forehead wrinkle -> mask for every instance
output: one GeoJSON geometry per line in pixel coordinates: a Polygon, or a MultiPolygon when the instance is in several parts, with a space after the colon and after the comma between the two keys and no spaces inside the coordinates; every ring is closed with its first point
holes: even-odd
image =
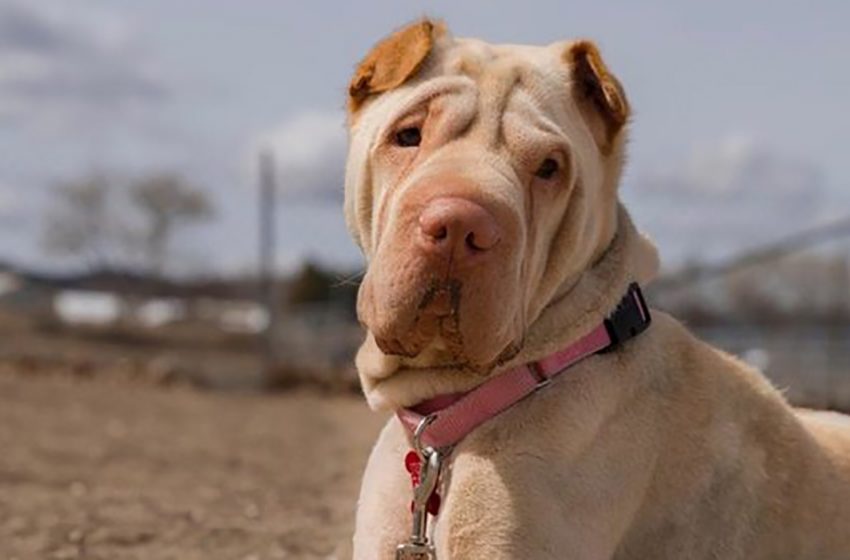
{"type": "Polygon", "coordinates": [[[520,81],[520,73],[518,65],[510,59],[495,61],[484,68],[477,81],[479,86],[479,102],[478,129],[476,133],[485,144],[496,149],[503,138],[503,120],[508,103],[515,88],[520,81]]]}

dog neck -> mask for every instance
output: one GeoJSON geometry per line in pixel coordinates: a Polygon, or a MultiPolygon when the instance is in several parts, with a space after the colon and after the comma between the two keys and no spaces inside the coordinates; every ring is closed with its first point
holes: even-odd
{"type": "Polygon", "coordinates": [[[439,395],[469,391],[491,376],[526,363],[536,361],[562,348],[597,326],[619,302],[631,282],[636,281],[645,286],[654,278],[658,268],[658,255],[652,243],[635,228],[626,210],[619,206],[617,231],[609,246],[600,259],[582,273],[581,277],[566,282],[556,296],[527,329],[521,349],[513,357],[484,374],[475,371],[456,368],[426,368],[402,369],[399,358],[381,353],[370,333],[358,352],[356,363],[365,395],[370,406],[377,410],[397,410],[439,395]]]}

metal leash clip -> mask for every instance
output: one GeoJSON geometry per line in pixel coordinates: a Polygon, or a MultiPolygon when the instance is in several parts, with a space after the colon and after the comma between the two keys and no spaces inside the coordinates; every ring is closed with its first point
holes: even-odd
{"type": "Polygon", "coordinates": [[[399,545],[396,550],[396,560],[435,560],[435,553],[433,545],[429,542],[428,531],[428,503],[438,484],[442,460],[440,452],[430,447],[421,447],[421,436],[425,428],[436,418],[432,414],[422,419],[414,432],[413,443],[414,449],[419,456],[420,460],[419,482],[414,489],[412,508],[413,517],[411,534],[407,542],[399,545]]]}

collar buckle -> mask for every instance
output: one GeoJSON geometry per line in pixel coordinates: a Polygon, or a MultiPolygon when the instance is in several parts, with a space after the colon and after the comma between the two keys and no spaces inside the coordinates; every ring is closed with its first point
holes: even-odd
{"type": "Polygon", "coordinates": [[[635,337],[647,329],[651,323],[651,315],[638,283],[631,283],[627,292],[614,311],[604,322],[605,327],[611,341],[610,345],[599,352],[601,353],[609,352],[628,340],[635,337]]]}

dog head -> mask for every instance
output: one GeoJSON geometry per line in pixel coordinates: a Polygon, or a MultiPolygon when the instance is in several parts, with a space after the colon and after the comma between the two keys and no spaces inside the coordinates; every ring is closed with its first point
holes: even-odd
{"type": "Polygon", "coordinates": [[[543,47],[488,44],[477,40],[452,38],[442,24],[425,20],[407,26],[381,41],[358,66],[348,92],[350,148],[346,172],[346,220],[369,265],[358,298],[358,315],[384,355],[397,356],[404,367],[446,367],[486,373],[518,352],[528,327],[551,301],[568,291],[586,269],[605,252],[617,230],[617,186],[623,162],[629,108],[623,89],[604,63],[596,47],[589,41],[562,42],[543,47]]]}

